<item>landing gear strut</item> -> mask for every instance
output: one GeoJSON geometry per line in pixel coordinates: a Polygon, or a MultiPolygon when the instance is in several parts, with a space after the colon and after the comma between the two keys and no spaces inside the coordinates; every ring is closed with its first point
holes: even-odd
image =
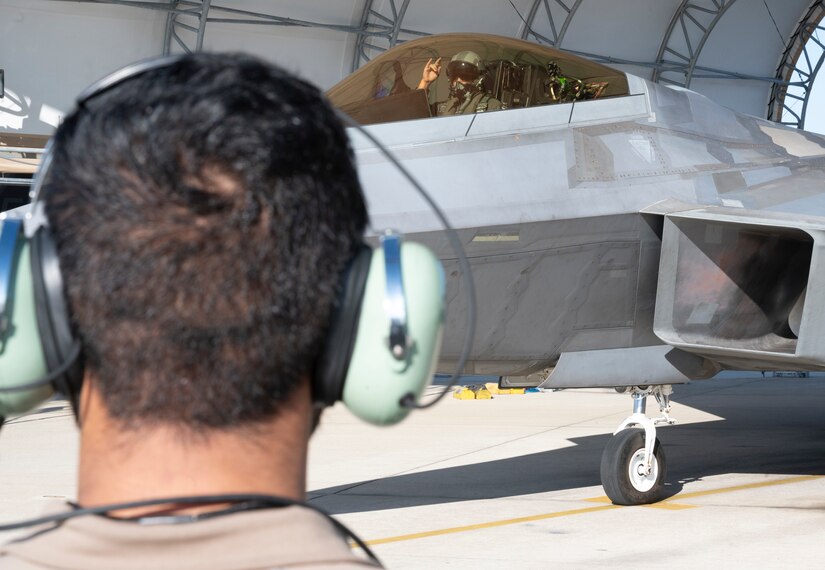
{"type": "Polygon", "coordinates": [[[633,400],[633,414],[623,421],[616,431],[603,452],[600,471],[603,488],[613,503],[619,505],[636,505],[652,503],[662,499],[666,469],[666,461],[664,451],[656,436],[656,424],[672,424],[676,421],[669,416],[672,386],[631,387],[631,396],[633,400]],[[646,400],[648,395],[654,395],[663,417],[652,419],[646,416],[646,400]]]}

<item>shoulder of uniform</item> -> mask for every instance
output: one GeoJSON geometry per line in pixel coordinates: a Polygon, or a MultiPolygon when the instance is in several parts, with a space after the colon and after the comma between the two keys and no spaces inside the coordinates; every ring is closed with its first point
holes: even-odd
{"type": "Polygon", "coordinates": [[[327,517],[312,509],[296,506],[280,509],[251,510],[182,524],[143,525],[130,521],[118,521],[97,517],[82,517],[68,521],[50,532],[36,534],[28,539],[6,545],[0,558],[0,569],[33,570],[61,567],[100,570],[116,567],[129,570],[169,567],[169,561],[178,559],[203,560],[203,567],[275,567],[308,569],[313,568],[377,568],[375,564],[353,552],[344,536],[327,517]]]}

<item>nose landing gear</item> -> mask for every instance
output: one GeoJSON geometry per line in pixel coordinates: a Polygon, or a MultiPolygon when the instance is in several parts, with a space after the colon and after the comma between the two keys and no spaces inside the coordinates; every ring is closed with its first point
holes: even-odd
{"type": "Polygon", "coordinates": [[[664,451],[656,436],[656,425],[676,423],[669,415],[672,386],[635,387],[631,389],[634,413],[623,422],[616,431],[603,452],[600,470],[602,484],[606,494],[615,505],[636,505],[653,503],[663,498],[664,482],[666,471],[666,461],[664,451]],[[647,395],[653,395],[656,399],[662,414],[661,418],[652,419],[645,416],[647,395]]]}

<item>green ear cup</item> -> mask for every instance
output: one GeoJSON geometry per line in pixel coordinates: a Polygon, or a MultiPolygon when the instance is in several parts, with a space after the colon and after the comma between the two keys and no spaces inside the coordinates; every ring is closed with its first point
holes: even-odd
{"type": "Polygon", "coordinates": [[[402,276],[407,308],[407,330],[413,344],[404,360],[396,360],[389,349],[389,320],[385,306],[385,262],[382,248],[377,248],[373,254],[359,321],[357,336],[343,391],[343,402],[356,416],[370,423],[381,425],[393,424],[403,419],[410,410],[398,404],[404,396],[411,393],[417,400],[434,373],[440,351],[444,309],[445,281],[442,265],[432,252],[422,245],[410,242],[402,242],[401,249],[402,276]]]}
{"type": "MultiPolygon", "coordinates": [[[[8,310],[9,330],[0,344],[0,388],[10,388],[26,384],[47,374],[48,370],[44,355],[42,350],[36,316],[30,257],[30,248],[27,242],[19,246],[8,300],[9,306],[8,310]]],[[[0,392],[0,417],[25,412],[50,396],[54,392],[50,384],[38,388],[16,391],[0,392]]]]}

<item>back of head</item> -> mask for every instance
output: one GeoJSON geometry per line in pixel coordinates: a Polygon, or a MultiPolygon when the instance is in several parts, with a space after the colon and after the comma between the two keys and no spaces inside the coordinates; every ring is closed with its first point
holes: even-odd
{"type": "Polygon", "coordinates": [[[341,273],[360,244],[366,221],[366,210],[344,130],[316,88],[260,60],[244,55],[195,54],[127,80],[96,96],[66,119],[56,133],[54,157],[43,192],[57,245],[69,304],[83,345],[87,371],[96,381],[109,414],[130,426],[160,423],[189,429],[242,427],[272,417],[300,379],[312,374],[334,305],[341,273]]]}

